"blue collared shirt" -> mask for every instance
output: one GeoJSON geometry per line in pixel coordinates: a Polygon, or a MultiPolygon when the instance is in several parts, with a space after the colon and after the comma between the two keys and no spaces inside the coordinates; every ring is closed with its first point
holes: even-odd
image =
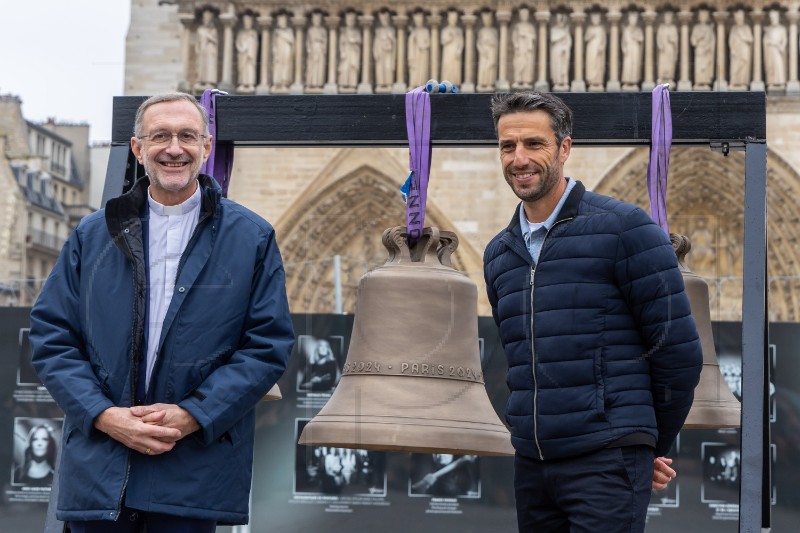
{"type": "Polygon", "coordinates": [[[528,221],[524,209],[524,203],[520,204],[519,210],[520,226],[526,246],[533,260],[534,264],[538,262],[538,258],[547,232],[553,225],[569,194],[577,182],[567,176],[567,186],[555,208],[545,221],[540,223],[536,223],[528,221]]]}

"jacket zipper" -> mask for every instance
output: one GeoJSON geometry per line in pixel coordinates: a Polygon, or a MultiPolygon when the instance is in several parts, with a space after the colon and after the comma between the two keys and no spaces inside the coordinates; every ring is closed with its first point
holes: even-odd
{"type": "Polygon", "coordinates": [[[541,460],[544,460],[544,458],[538,438],[538,385],[536,371],[536,360],[534,342],[534,282],[536,266],[532,264],[531,269],[530,283],[531,287],[530,291],[531,295],[530,299],[531,321],[531,347],[532,369],[532,374],[534,386],[533,405],[533,424],[534,440],[541,460]]]}
{"type": "Polygon", "coordinates": [[[116,516],[113,517],[116,522],[121,514],[121,510],[123,505],[123,501],[129,479],[130,470],[131,466],[131,450],[128,450],[128,457],[126,463],[126,467],[125,476],[121,493],[118,501],[117,506],[116,516]]]}
{"type": "MultiPolygon", "coordinates": [[[[532,375],[534,387],[533,404],[533,437],[539,454],[540,460],[545,460],[538,437],[538,384],[536,372],[535,335],[534,318],[535,314],[534,303],[534,284],[537,260],[531,267],[530,286],[531,295],[530,300],[531,324],[531,351],[532,375]]],[[[546,240],[553,228],[560,223],[572,220],[573,216],[565,219],[558,220],[547,231],[544,237],[540,248],[539,259],[543,251],[546,240]]]]}
{"type": "MultiPolygon", "coordinates": [[[[129,479],[131,464],[131,451],[128,450],[125,473],[122,489],[117,504],[116,513],[111,516],[116,521],[120,516],[123,505],[123,501],[129,479]]],[[[131,405],[135,405],[136,387],[138,368],[138,363],[133,356],[132,361],[133,367],[131,371],[131,405]]],[[[137,292],[136,265],[133,260],[134,254],[128,238],[126,237],[123,239],[131,255],[131,259],[132,266],[134,287],[137,292]]],[[[138,299],[138,295],[134,295],[134,300],[138,299]]],[[[125,228],[126,235],[129,230],[125,228]]],[[[135,321],[134,323],[134,333],[135,331],[135,321]]],[[[139,346],[139,351],[141,350],[141,346],[139,346]]]]}

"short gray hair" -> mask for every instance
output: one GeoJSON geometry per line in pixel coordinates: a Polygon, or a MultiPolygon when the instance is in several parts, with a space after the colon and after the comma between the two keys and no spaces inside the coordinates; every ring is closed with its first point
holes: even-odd
{"type": "Polygon", "coordinates": [[[143,119],[144,114],[147,109],[152,106],[159,103],[165,103],[179,101],[186,101],[192,103],[197,109],[201,116],[203,122],[204,134],[208,136],[209,130],[209,119],[208,114],[204,107],[199,104],[194,96],[186,93],[178,92],[170,92],[152,96],[143,102],[138,109],[135,117],[134,134],[137,138],[142,135],[143,119]]]}
{"type": "Polygon", "coordinates": [[[529,91],[494,95],[491,101],[491,109],[495,130],[501,117],[507,114],[540,110],[545,111],[551,117],[551,126],[556,136],[559,146],[564,138],[572,135],[573,121],[571,109],[559,98],[549,93],[542,93],[529,91]]]}

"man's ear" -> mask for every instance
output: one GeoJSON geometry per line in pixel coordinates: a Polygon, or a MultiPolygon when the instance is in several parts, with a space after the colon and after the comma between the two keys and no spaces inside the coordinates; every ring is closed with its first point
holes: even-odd
{"type": "Polygon", "coordinates": [[[565,163],[569,157],[571,149],[572,140],[570,136],[565,136],[562,140],[559,151],[559,159],[561,164],[565,163]]]}
{"type": "Polygon", "coordinates": [[[142,142],[138,138],[134,136],[135,137],[131,137],[131,149],[140,164],[143,164],[142,147],[142,142]]]}
{"type": "Polygon", "coordinates": [[[203,162],[206,162],[210,156],[212,150],[213,140],[212,135],[205,136],[204,149],[203,162]]]}

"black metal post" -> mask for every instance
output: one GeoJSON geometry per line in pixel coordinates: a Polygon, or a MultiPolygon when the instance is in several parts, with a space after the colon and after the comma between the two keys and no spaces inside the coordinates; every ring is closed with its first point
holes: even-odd
{"type": "Polygon", "coordinates": [[[766,142],[761,140],[746,143],[745,178],[743,294],[742,325],[742,398],[740,513],[739,528],[740,533],[755,533],[770,527],[770,463],[769,416],[765,417],[764,404],[768,401],[769,389],[765,386],[768,366],[767,331],[767,251],[766,142]]]}

